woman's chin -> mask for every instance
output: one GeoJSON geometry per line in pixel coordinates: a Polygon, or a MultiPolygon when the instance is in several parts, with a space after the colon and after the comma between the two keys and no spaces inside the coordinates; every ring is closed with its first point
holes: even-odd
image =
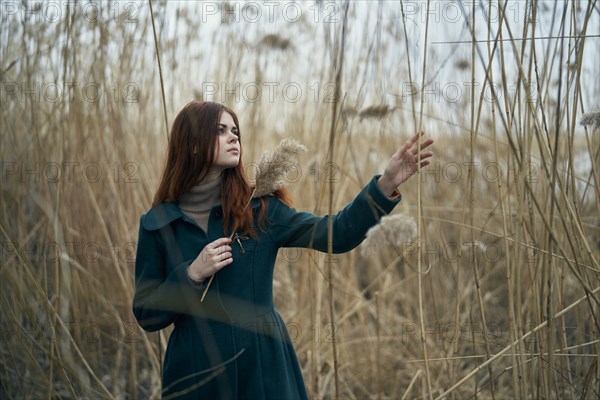
{"type": "Polygon", "coordinates": [[[223,168],[225,169],[232,169],[237,167],[239,163],[240,162],[234,162],[236,163],[231,163],[227,165],[227,166],[223,168]]]}

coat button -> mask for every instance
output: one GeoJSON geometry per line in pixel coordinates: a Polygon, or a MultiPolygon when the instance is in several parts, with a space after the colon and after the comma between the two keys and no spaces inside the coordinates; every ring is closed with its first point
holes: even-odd
{"type": "Polygon", "coordinates": [[[222,215],[221,211],[215,211],[214,214],[215,218],[217,218],[217,219],[222,217],[222,215]]]}

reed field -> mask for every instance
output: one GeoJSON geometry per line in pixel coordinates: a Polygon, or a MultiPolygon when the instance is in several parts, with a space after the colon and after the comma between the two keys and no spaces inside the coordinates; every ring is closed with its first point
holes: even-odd
{"type": "Polygon", "coordinates": [[[42,2],[5,0],[0,5],[0,149],[2,164],[0,215],[0,399],[159,399],[161,362],[172,327],[158,333],[145,333],[133,318],[134,265],[140,216],[150,208],[163,166],[170,123],[186,102],[195,99],[224,102],[239,115],[244,167],[252,180],[262,152],[273,149],[283,138],[293,138],[308,148],[286,179],[297,209],[323,215],[342,209],[411,135],[422,129],[434,140],[432,163],[400,187],[403,198],[385,232],[372,236],[348,253],[334,255],[303,249],[280,249],[274,276],[275,305],[287,323],[311,399],[600,399],[600,4],[597,0],[366,1],[246,2],[104,1],[42,2]]]}

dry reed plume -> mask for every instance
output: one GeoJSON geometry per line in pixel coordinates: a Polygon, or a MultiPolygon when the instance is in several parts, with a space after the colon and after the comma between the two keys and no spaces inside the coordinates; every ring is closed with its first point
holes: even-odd
{"type": "Polygon", "coordinates": [[[580,119],[580,123],[582,126],[590,128],[593,131],[597,129],[600,129],[600,111],[596,112],[587,113],[583,114],[580,119]]]}
{"type": "Polygon", "coordinates": [[[414,218],[408,215],[402,213],[400,214],[395,214],[382,217],[378,224],[369,229],[366,235],[366,238],[361,245],[361,255],[366,257],[375,253],[381,248],[387,246],[394,246],[398,248],[402,248],[413,243],[417,236],[417,224],[414,218]]]}
{"type": "Polygon", "coordinates": [[[255,179],[256,185],[254,191],[253,198],[264,196],[284,187],[287,182],[287,174],[298,167],[298,163],[296,157],[299,153],[307,150],[306,147],[295,140],[286,138],[282,140],[278,146],[273,151],[264,152],[257,166],[257,171],[255,179]]]}

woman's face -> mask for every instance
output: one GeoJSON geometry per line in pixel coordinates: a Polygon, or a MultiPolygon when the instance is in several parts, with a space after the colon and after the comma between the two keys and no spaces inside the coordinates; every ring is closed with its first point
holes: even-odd
{"type": "Polygon", "coordinates": [[[215,161],[213,166],[221,169],[225,169],[235,167],[239,163],[240,155],[240,145],[238,139],[238,129],[232,117],[228,112],[224,111],[219,122],[218,129],[219,132],[217,140],[217,145],[215,149],[215,161]]]}

